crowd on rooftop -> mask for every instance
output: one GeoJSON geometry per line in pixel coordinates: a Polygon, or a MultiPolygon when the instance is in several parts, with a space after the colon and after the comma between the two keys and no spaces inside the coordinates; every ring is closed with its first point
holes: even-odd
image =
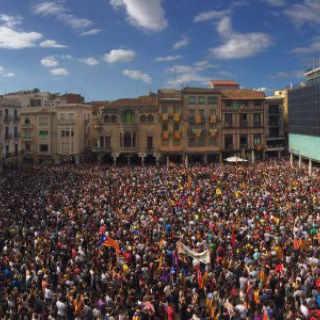
{"type": "Polygon", "coordinates": [[[0,177],[0,319],[100,319],[113,320],[166,319],[170,320],[239,319],[263,320],[272,319],[320,319],[320,177],[316,168],[311,178],[304,168],[292,167],[287,161],[280,160],[241,165],[237,164],[186,167],[181,165],[146,167],[116,167],[69,165],[46,167],[27,167],[5,172],[0,177]],[[189,248],[191,254],[180,252],[180,244],[189,248]],[[208,260],[196,259],[202,253],[207,253],[208,260]]]}

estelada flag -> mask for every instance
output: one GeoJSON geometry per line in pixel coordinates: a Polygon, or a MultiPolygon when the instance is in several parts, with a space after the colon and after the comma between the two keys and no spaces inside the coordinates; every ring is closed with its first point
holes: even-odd
{"type": "Polygon", "coordinates": [[[108,239],[104,241],[102,245],[106,247],[111,247],[115,249],[117,255],[119,255],[120,250],[119,247],[119,243],[115,240],[111,238],[108,238],[108,239]]]}

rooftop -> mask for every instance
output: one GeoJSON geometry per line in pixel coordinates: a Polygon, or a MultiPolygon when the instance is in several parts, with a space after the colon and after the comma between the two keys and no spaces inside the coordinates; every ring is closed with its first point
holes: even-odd
{"type": "Polygon", "coordinates": [[[262,92],[251,90],[234,90],[230,91],[222,91],[222,99],[247,99],[264,99],[265,97],[265,96],[264,92],[262,92]]]}

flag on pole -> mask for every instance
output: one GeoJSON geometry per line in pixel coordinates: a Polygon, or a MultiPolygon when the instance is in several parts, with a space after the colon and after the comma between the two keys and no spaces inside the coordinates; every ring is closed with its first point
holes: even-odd
{"type": "Polygon", "coordinates": [[[109,238],[103,242],[102,245],[106,247],[111,247],[115,249],[117,255],[119,255],[120,249],[119,250],[119,245],[118,241],[115,240],[111,238],[109,238]]]}

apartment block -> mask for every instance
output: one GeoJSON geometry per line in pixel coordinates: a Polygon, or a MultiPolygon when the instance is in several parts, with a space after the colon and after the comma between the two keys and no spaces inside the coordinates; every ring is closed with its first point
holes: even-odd
{"type": "Polygon", "coordinates": [[[159,136],[157,133],[158,116],[156,94],[130,99],[121,99],[103,104],[95,114],[92,137],[93,145],[92,149],[98,161],[102,161],[107,163],[130,164],[134,164],[159,161],[159,136]]]}
{"type": "Polygon", "coordinates": [[[280,158],[284,156],[286,143],[285,139],[284,124],[284,97],[277,95],[275,96],[270,96],[266,97],[265,104],[266,127],[265,150],[265,158],[272,158],[276,157],[280,158]]]}
{"type": "Polygon", "coordinates": [[[56,164],[64,162],[70,162],[79,163],[82,159],[91,149],[90,137],[91,131],[91,106],[84,104],[65,104],[60,106],[42,108],[36,107],[23,109],[21,116],[21,141],[24,152],[23,163],[50,164],[56,164]]]}
{"type": "Polygon", "coordinates": [[[1,162],[0,166],[7,163],[18,163],[21,158],[20,135],[20,115],[21,109],[19,101],[15,100],[9,100],[1,96],[0,101],[0,162],[1,162]]]}

